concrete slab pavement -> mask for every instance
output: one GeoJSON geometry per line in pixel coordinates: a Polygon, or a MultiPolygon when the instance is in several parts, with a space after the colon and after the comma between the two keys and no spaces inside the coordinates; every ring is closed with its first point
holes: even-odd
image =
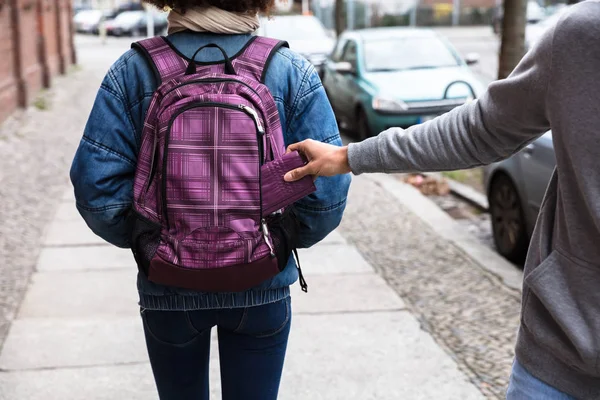
{"type": "MultiPolygon", "coordinates": [[[[85,224],[75,217],[73,201],[64,200],[48,232],[35,273],[17,318],[13,324],[0,356],[0,400],[27,399],[63,400],[78,399],[157,399],[147,357],[135,290],[135,267],[130,252],[107,246],[87,231],[85,224]]],[[[419,325],[402,301],[353,246],[336,231],[315,248],[302,251],[301,258],[310,292],[304,295],[295,284],[293,291],[294,320],[280,395],[281,399],[473,399],[483,398],[453,361],[419,325]]],[[[215,336],[212,353],[211,378],[213,398],[220,398],[218,355],[215,336]]]]}

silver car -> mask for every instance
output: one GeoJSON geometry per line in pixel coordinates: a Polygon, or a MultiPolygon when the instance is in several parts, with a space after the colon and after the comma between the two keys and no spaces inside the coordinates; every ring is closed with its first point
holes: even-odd
{"type": "Polygon", "coordinates": [[[334,47],[335,41],[332,33],[326,30],[320,21],[316,17],[307,15],[282,15],[269,18],[261,18],[260,27],[255,34],[282,40],[287,41],[291,49],[299,53],[312,63],[321,76],[323,66],[334,47]]]}
{"type": "Polygon", "coordinates": [[[509,260],[518,263],[524,261],[529,243],[546,189],[556,164],[551,132],[548,132],[514,156],[501,162],[485,167],[484,172],[484,182],[487,193],[492,223],[492,231],[497,251],[509,260]]]}

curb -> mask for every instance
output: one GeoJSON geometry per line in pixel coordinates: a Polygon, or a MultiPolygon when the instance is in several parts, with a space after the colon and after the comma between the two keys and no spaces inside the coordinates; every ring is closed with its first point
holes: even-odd
{"type": "Polygon", "coordinates": [[[371,174],[369,177],[392,195],[403,205],[428,225],[437,234],[452,244],[480,266],[484,270],[498,278],[508,288],[520,292],[522,288],[523,273],[491,249],[478,242],[474,237],[429,199],[421,194],[416,188],[404,183],[393,177],[383,174],[371,174]]]}
{"type": "Polygon", "coordinates": [[[469,186],[444,176],[440,173],[434,172],[432,173],[422,173],[423,176],[428,176],[440,180],[445,180],[449,186],[451,194],[467,202],[473,206],[484,212],[488,212],[489,208],[489,203],[487,197],[483,194],[469,186]]]}

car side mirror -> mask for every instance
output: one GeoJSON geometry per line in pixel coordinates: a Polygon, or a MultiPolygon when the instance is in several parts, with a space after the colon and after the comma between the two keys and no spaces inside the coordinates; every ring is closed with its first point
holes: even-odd
{"type": "Polygon", "coordinates": [[[480,55],[477,53],[470,53],[466,55],[465,60],[465,61],[467,65],[474,65],[480,62],[480,55]]]}
{"type": "Polygon", "coordinates": [[[356,70],[353,65],[349,62],[342,61],[342,62],[333,63],[332,65],[332,69],[337,72],[341,74],[355,74],[356,70]]]}

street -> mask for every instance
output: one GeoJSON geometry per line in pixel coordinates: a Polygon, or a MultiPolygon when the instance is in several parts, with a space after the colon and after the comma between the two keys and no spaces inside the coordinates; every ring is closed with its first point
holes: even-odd
{"type": "MultiPolygon", "coordinates": [[[[502,261],[415,189],[393,177],[376,174],[354,178],[344,220],[339,228],[320,245],[302,252],[301,257],[311,289],[307,295],[294,286],[294,326],[281,389],[281,399],[361,399],[386,400],[409,399],[502,399],[507,386],[520,311],[520,293],[505,282],[506,277],[483,266],[478,254],[501,266],[502,261]]],[[[129,251],[112,248],[90,232],[77,214],[67,173],[97,91],[107,69],[129,47],[131,39],[108,38],[105,45],[95,36],[76,36],[79,66],[57,81],[56,88],[42,95],[38,104],[0,126],[0,221],[0,269],[0,400],[155,399],[156,395],[144,346],[135,289],[135,268],[129,251]]],[[[498,41],[488,27],[437,30],[448,38],[463,56],[476,51],[481,60],[472,70],[486,85],[496,77],[498,41]]],[[[211,372],[212,396],[220,398],[216,354],[211,372]]]]}
{"type": "Polygon", "coordinates": [[[480,78],[483,83],[488,84],[497,79],[498,63],[498,58],[500,42],[497,36],[493,34],[491,27],[487,26],[481,27],[441,28],[435,28],[436,32],[446,37],[464,58],[468,53],[477,53],[480,57],[479,63],[472,67],[473,72],[480,78]]]}

